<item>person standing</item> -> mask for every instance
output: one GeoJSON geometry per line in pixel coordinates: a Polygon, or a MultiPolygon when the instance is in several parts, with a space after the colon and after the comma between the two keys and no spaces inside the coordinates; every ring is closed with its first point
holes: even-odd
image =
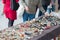
{"type": "MultiPolygon", "coordinates": [[[[15,10],[11,10],[10,6],[10,2],[12,1],[9,0],[2,0],[2,2],[4,5],[3,13],[5,14],[6,18],[8,18],[9,22],[8,23],[8,27],[9,27],[13,26],[14,20],[17,19],[17,15],[15,10]]],[[[19,0],[16,0],[17,3],[19,0]]]]}
{"type": "Polygon", "coordinates": [[[45,11],[47,10],[47,6],[50,4],[51,0],[42,0],[42,2],[41,2],[43,7],[45,11]]]}
{"type": "Polygon", "coordinates": [[[44,12],[45,12],[45,11],[42,6],[41,4],[41,0],[22,0],[23,5],[25,9],[23,15],[23,20],[24,22],[30,20],[31,20],[36,17],[35,16],[38,6],[40,10],[44,12]]]}
{"type": "MultiPolygon", "coordinates": [[[[46,13],[47,8],[51,1],[52,0],[41,0],[42,7],[43,7],[45,11],[46,13]]],[[[44,11],[43,13],[40,9],[39,11],[39,15],[37,16],[41,16],[44,15],[44,11]]]]}
{"type": "Polygon", "coordinates": [[[58,5],[59,5],[58,9],[60,10],[60,0],[58,0],[58,5]]]}

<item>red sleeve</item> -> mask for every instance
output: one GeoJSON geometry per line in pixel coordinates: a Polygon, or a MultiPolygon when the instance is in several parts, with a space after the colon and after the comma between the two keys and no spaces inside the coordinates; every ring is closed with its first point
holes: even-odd
{"type": "Polygon", "coordinates": [[[19,0],[16,0],[17,3],[19,0]]]}
{"type": "Polygon", "coordinates": [[[6,2],[6,0],[2,0],[2,3],[5,4],[6,2]]]}

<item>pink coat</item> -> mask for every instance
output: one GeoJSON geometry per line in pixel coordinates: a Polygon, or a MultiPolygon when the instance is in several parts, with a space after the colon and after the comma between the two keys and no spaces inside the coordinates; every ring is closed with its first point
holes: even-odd
{"type": "MultiPolygon", "coordinates": [[[[2,0],[3,4],[4,4],[4,8],[3,11],[7,19],[8,18],[12,20],[15,20],[17,18],[17,14],[15,10],[11,10],[10,7],[10,0],[2,0]]],[[[17,3],[19,0],[16,0],[17,3]]]]}

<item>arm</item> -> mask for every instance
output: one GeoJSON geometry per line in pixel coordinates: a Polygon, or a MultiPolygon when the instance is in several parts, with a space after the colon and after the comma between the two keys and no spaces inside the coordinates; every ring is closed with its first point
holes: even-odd
{"type": "Polygon", "coordinates": [[[16,0],[16,2],[19,2],[19,0],[16,0]]]}
{"type": "Polygon", "coordinates": [[[28,11],[29,9],[25,2],[27,0],[21,0],[21,2],[25,10],[28,11]]]}
{"type": "Polygon", "coordinates": [[[41,0],[39,0],[38,8],[43,12],[41,13],[45,13],[45,11],[43,7],[42,6],[41,0]]]}
{"type": "Polygon", "coordinates": [[[6,2],[6,0],[2,0],[2,3],[5,4],[6,2]]]}
{"type": "Polygon", "coordinates": [[[25,7],[27,6],[25,2],[25,0],[21,0],[22,5],[25,7]]]}

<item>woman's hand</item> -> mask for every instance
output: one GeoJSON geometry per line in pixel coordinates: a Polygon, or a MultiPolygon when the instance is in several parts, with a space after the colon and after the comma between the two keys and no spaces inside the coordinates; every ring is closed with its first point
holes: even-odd
{"type": "Polygon", "coordinates": [[[28,11],[29,10],[28,6],[25,6],[25,10],[28,11]]]}

